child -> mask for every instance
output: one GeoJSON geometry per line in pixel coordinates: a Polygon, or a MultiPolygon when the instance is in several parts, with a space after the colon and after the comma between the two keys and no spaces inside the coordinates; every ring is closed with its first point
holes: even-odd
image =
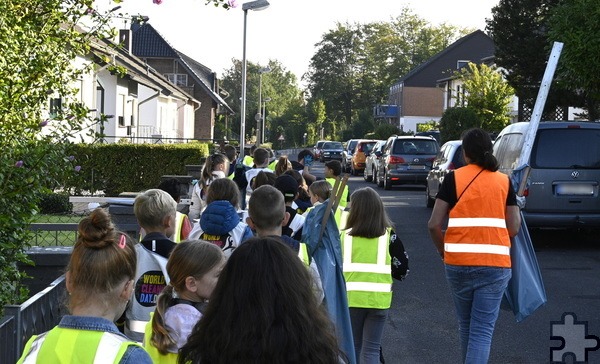
{"type": "Polygon", "coordinates": [[[287,156],[281,156],[274,166],[274,171],[276,176],[280,176],[282,174],[286,171],[292,169],[292,165],[287,156]]]}
{"type": "Polygon", "coordinates": [[[298,213],[303,214],[308,208],[312,206],[308,192],[308,186],[305,180],[299,172],[295,170],[291,169],[282,173],[292,176],[297,182],[299,187],[298,190],[298,195],[292,204],[292,208],[294,208],[298,213]]]}
{"type": "Polygon", "coordinates": [[[408,259],[400,241],[392,229],[392,224],[387,215],[382,201],[377,192],[369,187],[359,189],[352,194],[352,203],[347,221],[341,235],[344,274],[356,356],[358,363],[379,363],[381,338],[392,299],[392,278],[403,279],[408,271],[408,259]],[[391,264],[394,257],[394,265],[391,264]]]}
{"type": "Polygon", "coordinates": [[[98,208],[79,222],[78,235],[68,266],[66,276],[66,286],[68,293],[70,315],[65,315],[57,326],[44,334],[32,337],[26,344],[21,358],[17,363],[67,363],[76,362],[86,364],[101,362],[106,363],[132,363],[151,364],[152,360],[141,346],[131,341],[119,332],[114,322],[123,312],[132,295],[136,268],[136,254],[132,243],[128,237],[116,230],[107,212],[103,209],[98,208]]]}
{"type": "Polygon", "coordinates": [[[286,212],[290,215],[287,224],[284,225],[282,231],[282,235],[287,235],[299,241],[301,236],[305,218],[297,212],[297,210],[291,206],[298,195],[298,184],[292,176],[284,174],[276,178],[274,186],[276,188],[283,194],[286,212]]]}
{"type": "Polygon", "coordinates": [[[248,213],[247,224],[255,231],[257,236],[262,237],[274,236],[288,245],[297,253],[299,250],[299,242],[289,236],[282,236],[282,226],[286,225],[289,219],[289,214],[286,210],[283,196],[281,192],[273,186],[264,185],[254,190],[250,198],[248,208],[248,213]]]}
{"type": "MultiPolygon", "coordinates": [[[[342,170],[340,161],[332,160],[325,163],[325,177],[327,182],[334,186],[336,181],[336,178],[341,176],[342,170]]],[[[342,195],[339,202],[339,206],[346,208],[349,200],[350,202],[349,193],[349,188],[347,184],[344,188],[342,195]]]]}
{"type": "MultiPolygon", "coordinates": [[[[308,190],[311,203],[313,207],[318,205],[329,199],[331,193],[332,187],[327,181],[322,180],[320,181],[316,181],[310,186],[308,190]]],[[[304,213],[308,215],[308,210],[304,213]]]]}
{"type": "Polygon", "coordinates": [[[187,341],[188,337],[196,323],[201,318],[204,304],[210,297],[226,260],[222,251],[211,243],[195,240],[189,240],[178,244],[171,254],[167,264],[167,271],[171,280],[158,297],[157,306],[150,324],[146,326],[144,345],[155,363],[165,363],[174,362],[177,358],[177,352],[187,341]]]}
{"type": "Polygon", "coordinates": [[[198,219],[200,216],[205,205],[206,194],[209,186],[214,180],[227,177],[226,173],[229,173],[229,166],[230,162],[224,154],[216,153],[206,158],[200,181],[194,186],[192,194],[192,204],[190,207],[189,215],[190,219],[198,219]]]}
{"type": "Polygon", "coordinates": [[[140,243],[136,245],[137,264],[134,296],[126,312],[125,334],[137,341],[142,342],[145,326],[150,319],[150,314],[154,309],[157,296],[168,283],[169,279],[166,269],[166,263],[170,253],[176,244],[168,238],[175,230],[176,203],[170,195],[164,191],[157,189],[150,189],[137,196],[134,202],[134,212],[139,224],[147,233],[140,243]]]}
{"type": "MultiPolygon", "coordinates": [[[[189,218],[186,214],[176,211],[175,231],[173,236],[168,237],[175,242],[179,242],[187,239],[192,228],[192,225],[189,218]]],[[[175,177],[170,179],[165,179],[159,184],[157,188],[169,193],[174,200],[179,204],[181,195],[179,182],[175,177]]],[[[142,230],[141,237],[145,236],[145,231],[142,230]]]]}
{"type": "Polygon", "coordinates": [[[199,239],[208,241],[220,247],[224,252],[226,257],[229,257],[234,249],[238,247],[242,242],[253,236],[251,229],[243,222],[237,210],[239,195],[236,183],[227,178],[215,180],[211,185],[208,192],[206,201],[208,205],[202,215],[199,222],[196,223],[190,235],[190,239],[199,239]]]}
{"type": "MultiPolygon", "coordinates": [[[[273,238],[252,238],[234,251],[223,270],[203,317],[195,327],[186,344],[181,350],[179,359],[181,363],[341,363],[333,326],[319,302],[314,297],[309,274],[291,250],[273,238]]],[[[280,193],[269,186],[261,186],[253,194],[263,189],[280,193]]]]}
{"type": "Polygon", "coordinates": [[[260,171],[256,176],[253,181],[253,185],[252,186],[253,190],[263,185],[274,185],[275,181],[277,177],[274,173],[270,173],[262,171],[260,171]]]}

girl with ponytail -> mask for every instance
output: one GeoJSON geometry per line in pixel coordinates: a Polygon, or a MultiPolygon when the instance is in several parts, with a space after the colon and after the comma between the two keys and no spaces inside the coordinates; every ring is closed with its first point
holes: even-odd
{"type": "Polygon", "coordinates": [[[229,168],[230,162],[224,154],[219,153],[215,153],[209,156],[208,156],[203,167],[200,181],[194,186],[192,194],[192,203],[188,215],[190,219],[199,219],[200,216],[206,204],[205,203],[207,191],[209,186],[215,179],[227,177],[226,173],[229,173],[229,168]]]}
{"type": "Polygon", "coordinates": [[[155,363],[175,363],[177,359],[177,352],[187,341],[187,339],[193,328],[202,315],[203,306],[210,297],[225,263],[225,257],[221,249],[214,244],[198,240],[189,240],[180,243],[175,247],[170,256],[166,267],[170,278],[170,283],[166,286],[158,297],[156,309],[150,323],[146,327],[144,346],[155,363]]]}

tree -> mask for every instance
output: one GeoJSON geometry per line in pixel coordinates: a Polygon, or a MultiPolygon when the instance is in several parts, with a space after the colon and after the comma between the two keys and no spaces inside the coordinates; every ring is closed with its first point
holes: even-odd
{"type": "MultiPolygon", "coordinates": [[[[294,74],[287,70],[278,60],[270,60],[267,65],[272,71],[262,74],[262,101],[264,102],[267,97],[271,99],[265,106],[266,113],[265,118],[266,131],[265,136],[266,140],[275,141],[279,135],[268,132],[274,129],[273,121],[286,113],[289,108],[298,106],[303,104],[302,94],[297,84],[297,80],[294,74]]],[[[241,98],[241,60],[233,59],[233,66],[225,72],[220,86],[229,93],[227,100],[235,113],[235,117],[230,117],[231,128],[235,133],[239,133],[241,98]]],[[[249,61],[247,65],[246,115],[246,137],[252,136],[255,131],[256,125],[255,114],[263,111],[258,109],[259,89],[259,72],[264,66],[249,61]]]]}
{"type": "Polygon", "coordinates": [[[501,74],[494,69],[484,64],[478,65],[469,62],[468,66],[462,69],[457,73],[463,82],[463,86],[465,90],[465,100],[466,106],[474,111],[477,115],[480,122],[479,127],[490,132],[499,132],[510,123],[510,103],[514,95],[514,90],[503,78],[501,74]]]}
{"type": "MultiPolygon", "coordinates": [[[[424,20],[416,15],[409,8],[404,8],[399,15],[388,22],[378,22],[363,24],[336,24],[335,28],[323,35],[322,40],[317,45],[317,50],[311,59],[309,71],[304,75],[311,97],[322,99],[327,109],[326,130],[343,132],[355,127],[362,112],[370,112],[375,104],[386,103],[390,86],[402,76],[448,46],[453,41],[462,35],[466,30],[447,25],[432,27],[424,20]]],[[[344,134],[355,134],[351,131],[344,134]]]]}
{"type": "MultiPolygon", "coordinates": [[[[499,67],[505,70],[504,74],[507,81],[515,90],[521,104],[532,108],[534,104],[545,69],[552,45],[548,38],[549,20],[552,10],[562,0],[500,0],[498,5],[492,8],[492,18],[488,20],[486,29],[496,45],[495,62],[499,67]]],[[[557,106],[576,106],[581,105],[582,101],[577,95],[571,92],[560,83],[555,82],[550,89],[545,106],[545,110],[555,110],[557,106]]]]}
{"type": "Polygon", "coordinates": [[[600,3],[596,0],[570,0],[562,2],[552,9],[550,18],[548,22],[549,27],[548,36],[551,42],[557,41],[565,44],[560,57],[557,77],[561,85],[578,94],[584,99],[589,120],[598,120],[600,116],[600,61],[597,56],[600,52],[600,41],[598,37],[600,30],[600,3]]]}
{"type": "Polygon", "coordinates": [[[17,262],[26,262],[27,258],[23,251],[30,241],[29,225],[38,211],[38,202],[42,194],[61,186],[63,180],[80,169],[73,157],[67,154],[70,135],[81,130],[83,124],[94,122],[87,117],[93,113],[78,102],[77,89],[73,86],[85,69],[72,67],[77,55],[88,54],[90,39],[109,36],[104,30],[108,17],[91,10],[92,2],[87,0],[70,0],[67,5],[63,0],[15,0],[0,2],[0,43],[2,47],[2,60],[0,64],[0,147],[2,154],[0,161],[0,244],[0,307],[7,303],[15,303],[24,298],[26,292],[20,285],[22,275],[17,268],[17,262]],[[49,96],[61,98],[61,105],[52,110],[54,117],[47,119],[49,96]],[[84,20],[90,25],[89,32],[83,32],[76,25],[84,20]]]}

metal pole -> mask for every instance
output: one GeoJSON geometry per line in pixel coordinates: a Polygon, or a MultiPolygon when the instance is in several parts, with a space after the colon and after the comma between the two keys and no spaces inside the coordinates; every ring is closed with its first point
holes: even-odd
{"type": "Polygon", "coordinates": [[[261,112],[261,108],[262,86],[262,70],[259,69],[259,89],[258,110],[258,114],[261,116],[257,118],[256,137],[256,144],[257,148],[262,142],[261,137],[261,119],[262,117],[261,112]]]}
{"type": "Polygon", "coordinates": [[[247,65],[246,56],[246,30],[247,10],[244,10],[243,40],[243,48],[242,71],[242,89],[240,117],[241,117],[240,126],[240,154],[243,158],[245,154],[244,147],[245,149],[245,128],[246,106],[246,69],[247,65]]]}
{"type": "Polygon", "coordinates": [[[551,84],[564,43],[554,42],[553,48],[547,63],[546,69],[542,80],[530,122],[528,130],[525,136],[524,144],[519,159],[519,164],[524,164],[529,158],[538,126],[540,122],[544,107],[551,84]]]}
{"type": "Polygon", "coordinates": [[[265,126],[266,108],[266,98],[262,106],[261,130],[261,140],[264,144],[265,136],[265,126]]]}

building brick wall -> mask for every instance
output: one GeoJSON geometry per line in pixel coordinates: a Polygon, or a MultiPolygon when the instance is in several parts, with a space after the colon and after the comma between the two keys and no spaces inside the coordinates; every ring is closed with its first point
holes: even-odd
{"type": "Polygon", "coordinates": [[[402,105],[402,116],[407,116],[414,115],[430,117],[441,117],[443,113],[444,100],[443,95],[443,89],[435,87],[404,87],[402,105]]]}

